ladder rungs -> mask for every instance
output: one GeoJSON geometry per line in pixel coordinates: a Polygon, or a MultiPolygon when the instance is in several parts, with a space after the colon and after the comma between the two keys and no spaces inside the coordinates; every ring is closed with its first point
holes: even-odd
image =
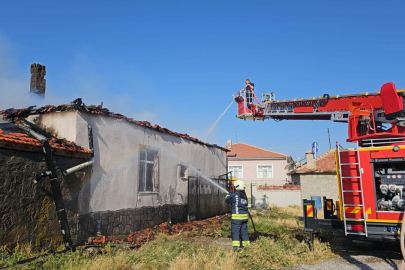
{"type": "Polygon", "coordinates": [[[339,165],[357,165],[360,163],[342,163],[339,165]]]}
{"type": "Polygon", "coordinates": [[[364,232],[346,232],[346,234],[357,235],[366,235],[366,233],[364,232]]]}
{"type": "Polygon", "coordinates": [[[360,176],[352,176],[348,177],[341,177],[342,179],[351,178],[360,178],[360,176]]]}
{"type": "Polygon", "coordinates": [[[345,218],[345,220],[350,221],[365,221],[365,219],[359,218],[345,218]]]}
{"type": "Polygon", "coordinates": [[[343,204],[343,206],[357,206],[364,207],[364,205],[362,204],[343,204]]]}
{"type": "Polygon", "coordinates": [[[339,153],[344,152],[356,152],[359,150],[357,149],[339,149],[339,153]]]}
{"type": "Polygon", "coordinates": [[[343,190],[343,192],[363,192],[360,190],[343,190]]]}

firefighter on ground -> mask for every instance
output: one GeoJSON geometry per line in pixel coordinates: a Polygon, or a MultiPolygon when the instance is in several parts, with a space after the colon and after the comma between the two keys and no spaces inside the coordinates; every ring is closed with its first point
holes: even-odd
{"type": "Polygon", "coordinates": [[[226,195],[225,201],[229,204],[231,204],[232,221],[231,222],[232,245],[235,250],[248,246],[250,244],[247,225],[248,221],[248,201],[245,190],[246,186],[244,182],[240,180],[236,180],[233,184],[235,188],[235,192],[231,192],[226,195]]]}

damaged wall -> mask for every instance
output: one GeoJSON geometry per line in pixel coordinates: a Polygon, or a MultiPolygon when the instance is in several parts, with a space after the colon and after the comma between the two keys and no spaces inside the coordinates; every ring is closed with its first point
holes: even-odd
{"type": "Polygon", "coordinates": [[[189,168],[190,175],[196,175],[196,169],[200,169],[202,173],[208,176],[220,175],[226,173],[226,152],[220,149],[206,146],[130,123],[106,116],[89,114],[81,112],[65,112],[44,114],[37,120],[43,125],[63,138],[71,140],[84,147],[88,147],[87,123],[91,124],[93,129],[95,161],[90,189],[84,192],[90,195],[88,204],[83,203],[81,214],[92,212],[124,209],[129,208],[137,208],[145,206],[157,206],[167,204],[187,204],[187,181],[179,178],[177,170],[178,164],[183,163],[189,168]],[[155,193],[138,193],[138,182],[139,148],[143,145],[154,147],[159,150],[160,157],[159,164],[159,191],[155,193]],[[72,126],[76,126],[76,134],[74,134],[72,126]]]}
{"type": "MultiPolygon", "coordinates": [[[[57,246],[63,242],[58,221],[56,216],[49,179],[46,178],[37,184],[33,184],[36,174],[47,170],[46,164],[42,153],[24,151],[0,148],[0,246],[5,245],[13,246],[17,243],[30,243],[39,247],[57,246]]],[[[72,236],[76,238],[77,232],[79,208],[78,197],[80,192],[85,185],[90,183],[90,174],[91,168],[86,169],[75,173],[65,177],[65,182],[61,183],[62,193],[65,200],[72,236]]],[[[60,156],[54,155],[54,159],[60,169],[66,169],[87,161],[89,159],[60,156]]]]}
{"type": "MultiPolygon", "coordinates": [[[[87,123],[91,124],[93,131],[95,162],[90,186],[84,187],[81,193],[80,214],[86,219],[94,219],[89,217],[101,212],[139,209],[143,207],[155,209],[146,211],[163,211],[160,219],[155,218],[153,223],[157,224],[166,221],[164,210],[160,210],[163,206],[171,208],[183,204],[182,210],[175,210],[183,221],[187,216],[183,214],[186,210],[188,186],[186,178],[180,178],[178,172],[178,165],[182,164],[187,167],[190,176],[195,176],[198,168],[207,177],[222,175],[226,173],[226,152],[221,149],[193,142],[187,139],[163,133],[159,131],[118,119],[102,115],[98,115],[75,111],[43,114],[37,118],[36,123],[42,125],[62,138],[69,139],[84,147],[88,147],[87,123]],[[144,145],[157,149],[159,153],[159,186],[157,192],[138,192],[139,186],[139,168],[140,148],[144,145]]],[[[110,213],[103,220],[115,220],[114,213],[110,213]]],[[[132,224],[121,224],[128,228],[127,233],[130,227],[135,228],[140,226],[132,224]]],[[[113,225],[104,223],[105,230],[113,225]]]]}

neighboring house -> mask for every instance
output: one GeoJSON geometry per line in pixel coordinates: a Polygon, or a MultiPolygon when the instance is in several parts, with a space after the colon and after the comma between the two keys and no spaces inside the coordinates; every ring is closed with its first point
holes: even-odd
{"type": "MultiPolygon", "coordinates": [[[[100,106],[87,106],[79,99],[68,105],[48,106],[37,109],[9,110],[0,112],[3,116],[14,120],[20,118],[28,121],[44,129],[58,138],[64,138],[75,143],[79,146],[89,148],[89,125],[91,126],[94,149],[94,163],[90,180],[84,184],[78,192],[79,238],[84,238],[95,233],[95,226],[96,220],[100,220],[102,224],[102,234],[107,235],[127,234],[132,230],[137,230],[166,222],[170,211],[173,222],[186,221],[188,214],[188,176],[203,175],[210,178],[226,174],[227,170],[227,149],[203,142],[186,134],[180,134],[161,127],[157,125],[153,126],[148,122],[136,121],[119,114],[114,113],[100,106]]],[[[212,189],[216,196],[219,192],[212,189]]],[[[206,179],[201,184],[208,184],[206,179]]],[[[225,204],[224,200],[219,201],[225,204]]],[[[221,207],[217,209],[227,209],[221,207]]]]}
{"type": "Polygon", "coordinates": [[[228,171],[232,172],[232,176],[244,181],[247,187],[247,193],[248,197],[251,197],[251,184],[277,186],[281,186],[289,182],[289,178],[287,174],[287,166],[290,162],[291,158],[288,155],[268,150],[244,143],[238,143],[232,144],[232,141],[228,141],[226,148],[231,151],[228,154],[228,171]]]}
{"type": "Polygon", "coordinates": [[[310,199],[311,196],[324,196],[335,201],[338,200],[338,185],[336,171],[335,154],[335,150],[330,150],[315,158],[314,155],[311,151],[306,151],[306,163],[288,172],[291,177],[293,182],[301,185],[301,195],[302,199],[310,199]]]}

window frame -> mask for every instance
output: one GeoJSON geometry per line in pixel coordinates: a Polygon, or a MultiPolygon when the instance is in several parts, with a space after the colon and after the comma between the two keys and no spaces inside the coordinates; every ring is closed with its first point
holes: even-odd
{"type": "Polygon", "coordinates": [[[241,172],[240,172],[242,176],[240,177],[238,177],[232,174],[232,177],[237,177],[239,179],[243,179],[244,173],[244,169],[243,167],[245,166],[241,165],[228,165],[228,172],[232,171],[230,169],[230,167],[241,167],[241,172]]]}
{"type": "Polygon", "coordinates": [[[258,164],[256,165],[257,169],[257,179],[274,179],[274,165],[272,164],[258,164]],[[259,167],[262,166],[271,167],[271,177],[259,177],[259,167]]]}
{"type": "Polygon", "coordinates": [[[140,143],[138,153],[139,151],[138,158],[139,156],[138,163],[138,194],[157,194],[159,193],[160,185],[160,161],[161,157],[159,148],[147,145],[143,145],[141,144],[140,143]],[[158,158],[157,163],[157,175],[155,175],[154,180],[152,184],[153,186],[153,190],[151,191],[146,190],[147,184],[147,178],[145,174],[145,180],[144,190],[140,190],[141,180],[140,172],[141,170],[141,165],[145,166],[144,170],[146,175],[147,173],[147,164],[155,164],[155,162],[149,161],[148,161],[146,155],[146,160],[142,160],[141,157],[141,153],[144,151],[154,151],[157,155],[158,158]]]}

